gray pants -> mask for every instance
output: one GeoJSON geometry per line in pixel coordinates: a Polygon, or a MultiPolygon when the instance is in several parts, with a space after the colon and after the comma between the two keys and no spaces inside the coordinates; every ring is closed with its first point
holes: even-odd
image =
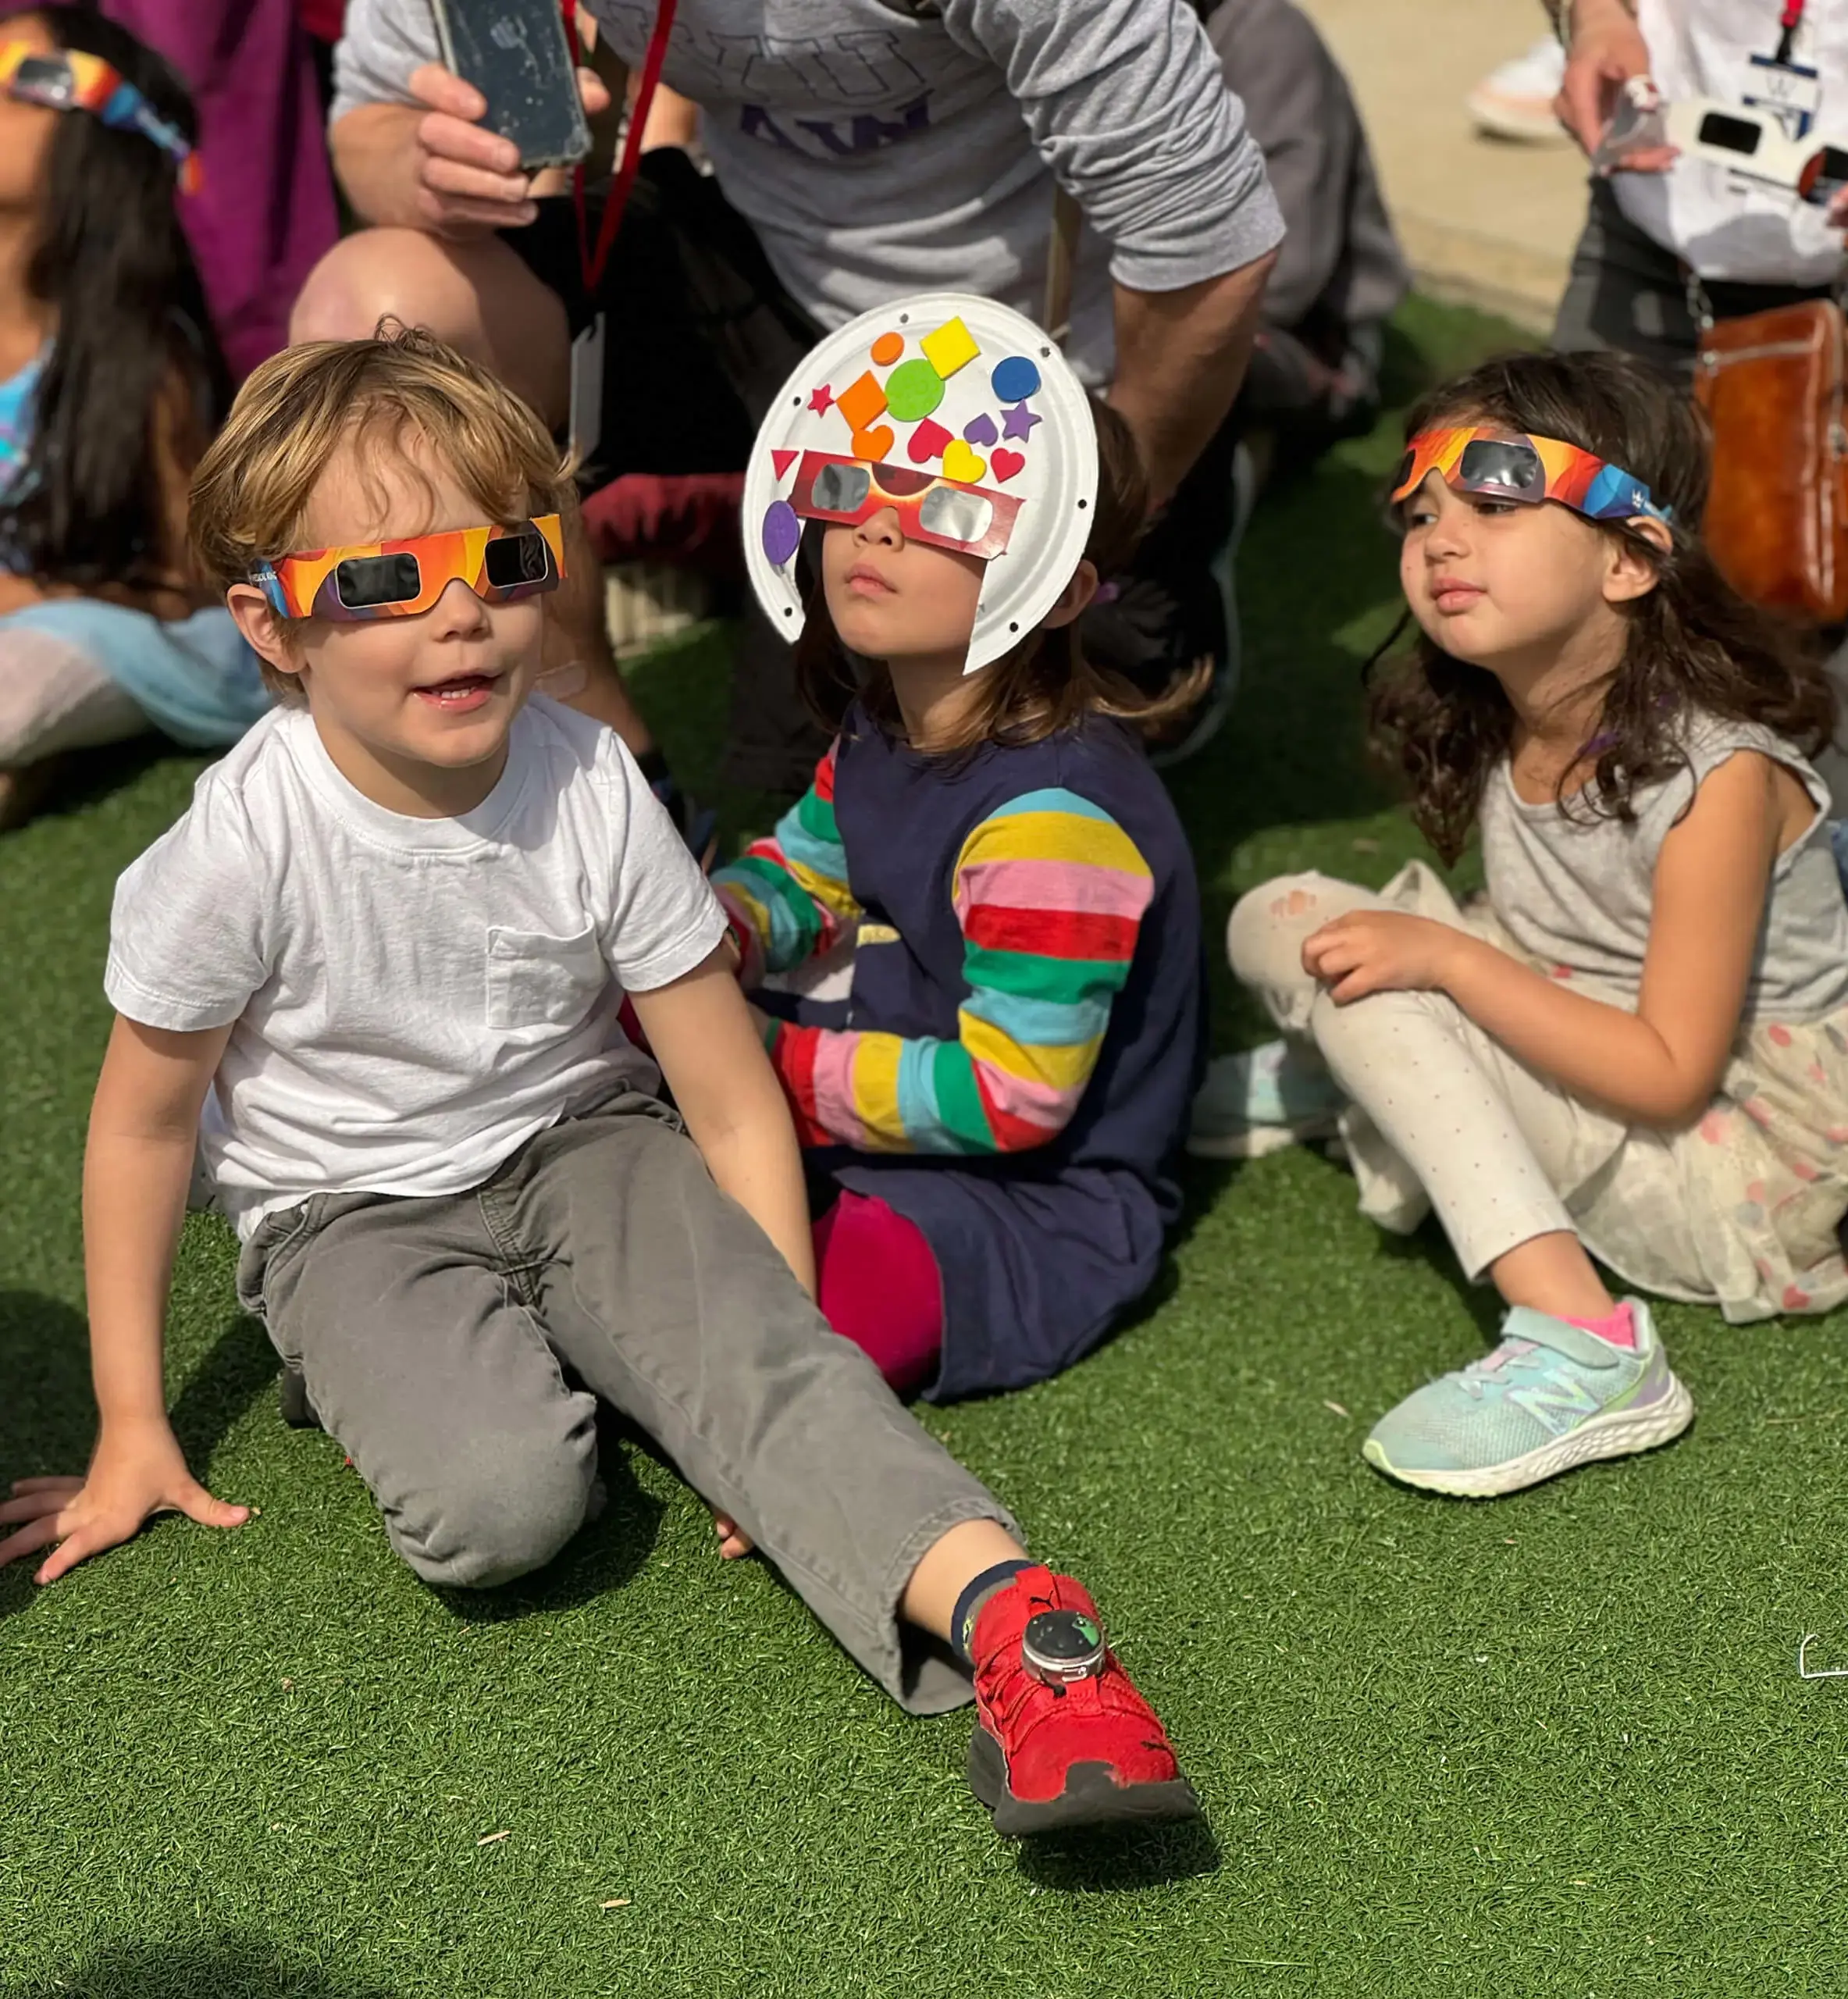
{"type": "Polygon", "coordinates": [[[237,1287],[377,1499],[392,1545],[426,1582],[487,1587],[541,1566],[584,1523],[596,1476],[596,1399],[607,1401],[657,1441],[697,1492],[734,1517],[853,1656],[910,1711],[940,1712],[968,1698],[968,1681],[944,1655],[902,1645],[896,1608],[917,1562],[952,1527],[977,1518],[1013,1525],[1000,1505],[908,1416],[858,1346],[832,1334],[761,1230],[714,1185],[696,1148],[658,1103],[632,1094],[536,1135],[473,1191],[429,1199],[326,1193],[265,1220],[242,1254],[237,1287]]]}
{"type": "MultiPolygon", "coordinates": [[[[1557,315],[1551,344],[1562,352],[1611,348],[1639,357],[1681,383],[1690,382],[1700,334],[1687,301],[1685,280],[1678,259],[1629,221],[1608,181],[1591,180],[1587,216],[1557,315]]],[[[1832,288],[1713,281],[1704,287],[1715,318],[1732,319],[1803,301],[1832,296],[1832,288]]]]}

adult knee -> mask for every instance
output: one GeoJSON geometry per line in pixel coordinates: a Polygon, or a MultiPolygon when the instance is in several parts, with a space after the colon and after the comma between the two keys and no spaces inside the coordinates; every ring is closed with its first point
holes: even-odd
{"type": "Polygon", "coordinates": [[[422,1580],[451,1588],[486,1589],[511,1582],[549,1563],[586,1522],[595,1482],[595,1452],[576,1448],[565,1438],[547,1450],[500,1451],[478,1445],[439,1484],[398,1505],[387,1519],[388,1534],[397,1551],[422,1580]]]}
{"type": "Polygon", "coordinates": [[[562,420],[568,393],[570,329],[564,305],[505,244],[495,238],[454,244],[414,229],[378,228],[362,230],[334,245],[311,271],[290,315],[290,340],[369,339],[386,319],[423,328],[492,372],[553,426],[562,420]]]}
{"type": "Polygon", "coordinates": [[[363,230],[338,242],[312,267],[291,310],[289,331],[291,343],[326,340],[345,340],[371,337],[382,317],[392,316],[450,335],[443,322],[454,319],[454,301],[447,295],[458,281],[439,244],[419,232],[396,227],[363,230]]]}

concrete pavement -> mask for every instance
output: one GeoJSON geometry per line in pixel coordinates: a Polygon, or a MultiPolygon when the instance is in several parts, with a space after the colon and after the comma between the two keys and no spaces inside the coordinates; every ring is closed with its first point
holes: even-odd
{"type": "Polygon", "coordinates": [[[1547,30],[1546,13],[1536,0],[1297,0],[1316,24],[1348,75],[1362,112],[1393,219],[1421,290],[1497,312],[1535,333],[1547,330],[1584,214],[1586,168],[1582,155],[1570,144],[1545,148],[1497,140],[1476,133],[1463,107],[1464,96],[1488,70],[1526,48],[1547,30]]]}

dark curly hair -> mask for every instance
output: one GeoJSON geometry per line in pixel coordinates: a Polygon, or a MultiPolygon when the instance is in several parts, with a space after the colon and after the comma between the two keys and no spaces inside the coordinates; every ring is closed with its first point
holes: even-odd
{"type": "MultiPolygon", "coordinates": [[[[1477,422],[1572,444],[1636,475],[1672,513],[1667,552],[1623,522],[1586,523],[1640,554],[1655,571],[1655,587],[1620,608],[1629,628],[1622,656],[1611,675],[1586,754],[1596,754],[1591,779],[1571,802],[1571,810],[1629,821],[1633,794],[1682,766],[1681,730],[1691,712],[1761,725],[1813,756],[1831,739],[1836,718],[1834,693],[1799,632],[1747,604],[1722,578],[1699,536],[1709,480],[1710,438],[1705,419],[1688,395],[1629,357],[1598,353],[1511,355],[1490,361],[1426,394],[1407,415],[1407,439],[1429,428],[1477,422]]],[[[1419,630],[1408,651],[1388,657],[1409,621],[1409,613],[1366,668],[1374,746],[1409,780],[1413,820],[1447,864],[1455,862],[1469,839],[1489,773],[1511,750],[1515,712],[1493,673],[1449,655],[1419,630]]]]}

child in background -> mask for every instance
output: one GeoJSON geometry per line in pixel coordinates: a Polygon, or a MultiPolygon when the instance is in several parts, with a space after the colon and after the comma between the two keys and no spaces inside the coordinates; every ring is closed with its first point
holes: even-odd
{"type": "Polygon", "coordinates": [[[184,544],[187,482],[229,398],[229,383],[174,202],[193,165],[194,114],[183,85],[165,62],[108,20],[72,6],[0,16],[0,826],[26,817],[45,789],[55,757],[158,729],[194,747],[231,743],[269,705],[255,658],[215,593],[198,585],[184,544]]]}
{"type": "Polygon", "coordinates": [[[1404,533],[1401,576],[1419,637],[1373,696],[1373,722],[1412,783],[1414,818],[1447,863],[1480,832],[1487,907],[1462,912],[1430,869],[1414,863],[1378,895],[1313,874],[1271,882],[1241,901],[1229,927],[1231,962],[1286,1030],[1286,1061],[1219,1064],[1195,1132],[1198,1149],[1230,1149],[1256,1135],[1228,1111],[1241,1090],[1308,1123],[1318,1085],[1333,1098],[1368,1215],[1406,1231],[1434,1206],[1469,1277],[1491,1278],[1511,1310],[1492,1354],[1419,1390],[1379,1422],[1364,1448],[1373,1464],[1408,1484],[1470,1497],[1512,1492],[1580,1463],[1649,1448],[1679,1434],[1693,1413],[1641,1300],[1612,1299],[1592,1258],[1650,1292],[1720,1306],[1730,1321],[1828,1310],[1848,1295],[1839,1226],[1848,1206],[1848,909],[1824,827],[1827,795],[1809,761],[1832,732],[1828,686],[1787,636],[1723,583],[1698,537],[1708,475],[1707,436],[1691,404],[1637,363],[1594,354],[1518,356],[1489,364],[1429,395],[1409,418],[1410,444],[1391,497],[1404,533]]]}
{"type": "Polygon", "coordinates": [[[1146,500],[1134,444],[1113,411],[1093,407],[1048,338],[1020,315],[981,298],[945,294],[908,298],[857,320],[822,344],[787,385],[757,439],[745,489],[747,558],[768,616],[799,643],[797,672],[813,707],[837,732],[810,790],[775,831],[716,877],[753,989],[852,941],[851,990],[843,1004],[760,996],[792,1017],[767,1022],[767,1043],[810,1156],[820,1304],[832,1326],[867,1349],[893,1385],[944,1397],[1034,1382],[1077,1359],[1149,1288],[1179,1200],[1172,1170],[1200,1059],[1202,1013],[1198,900],[1188,849],[1171,804],[1126,719],[1162,712],[1086,664],[1074,622],[1134,543],[1146,500]],[[806,607],[797,596],[796,566],[805,521],[821,527],[806,607]]]}
{"type": "Polygon", "coordinates": [[[193,490],[197,544],[276,686],[280,707],[198,782],[191,808],[119,883],[106,987],[119,1014],[97,1089],[84,1174],[87,1275],[101,1434],[86,1480],[36,1482],[1,1509],[0,1562],[62,1541],[39,1580],[126,1538],[163,1505],[220,1527],[244,1519],[191,1478],[165,1416],[160,1352],[168,1282],[200,1128],[219,1202],[244,1240],[238,1289],[378,1500],[391,1545],[426,1581],[466,1588],[500,1584],[548,1562],[598,1505],[596,1402],[604,1398],[656,1438],[687,1478],[765,1552],[852,1655],[909,1709],[937,1712],[977,1694],[970,1780],[1006,1833],[1198,1810],[1154,1715],[1125,1677],[1081,1585],[1029,1562],[1002,1506],[905,1414],[860,1351],[830,1334],[814,1307],[807,1207],[788,1111],[736,986],[724,914],[615,733],[533,693],[544,596],[560,582],[567,474],[538,419],[507,390],[426,336],[290,349],[251,376],[193,490]],[[660,1070],[618,1025],[625,991],[660,1070]]]}

